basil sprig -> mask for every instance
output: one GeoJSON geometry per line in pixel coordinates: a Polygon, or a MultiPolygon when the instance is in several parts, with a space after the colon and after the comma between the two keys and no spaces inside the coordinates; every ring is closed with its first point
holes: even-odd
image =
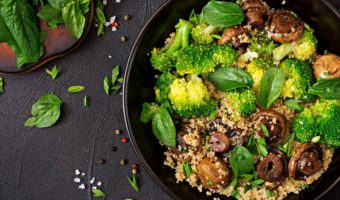
{"type": "Polygon", "coordinates": [[[251,87],[253,83],[253,81],[251,77],[248,73],[243,70],[236,68],[228,67],[224,67],[226,68],[220,68],[209,74],[209,81],[219,90],[225,92],[233,90],[238,88],[251,87]]]}
{"type": "Polygon", "coordinates": [[[37,102],[33,104],[31,112],[32,117],[28,119],[25,123],[26,128],[27,127],[33,127],[35,126],[39,128],[44,128],[49,127],[55,124],[59,118],[60,116],[60,112],[61,104],[63,103],[61,99],[57,96],[53,94],[48,94],[43,96],[37,101],[37,102]]]}
{"type": "Polygon", "coordinates": [[[327,100],[331,100],[340,99],[340,78],[335,78],[333,79],[319,79],[316,84],[315,84],[311,87],[309,89],[308,93],[320,96],[322,99],[327,100]]]}
{"type": "Polygon", "coordinates": [[[273,103],[278,99],[281,93],[284,86],[285,80],[285,74],[283,70],[278,68],[270,68],[265,74],[262,79],[260,83],[259,100],[259,104],[264,107],[269,108],[270,108],[273,103]]]}
{"type": "Polygon", "coordinates": [[[203,9],[203,17],[206,22],[210,25],[216,26],[219,27],[228,27],[236,25],[241,24],[244,18],[244,14],[241,8],[236,4],[231,2],[221,1],[215,1],[213,0],[208,3],[203,9]]]}
{"type": "Polygon", "coordinates": [[[152,129],[155,135],[160,142],[165,145],[173,147],[176,146],[176,129],[173,121],[169,113],[165,108],[155,105],[147,103],[143,103],[143,109],[140,118],[141,122],[146,123],[152,120],[152,129]]]}
{"type": "Polygon", "coordinates": [[[254,163],[252,154],[248,151],[248,149],[242,146],[236,146],[234,150],[229,153],[229,161],[232,169],[236,178],[243,174],[248,174],[253,172],[254,167],[254,163]]]}

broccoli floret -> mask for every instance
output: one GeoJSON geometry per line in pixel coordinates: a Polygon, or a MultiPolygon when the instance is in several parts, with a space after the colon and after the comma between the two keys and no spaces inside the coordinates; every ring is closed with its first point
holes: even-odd
{"type": "Polygon", "coordinates": [[[237,112],[242,115],[248,115],[253,113],[256,109],[256,101],[257,103],[255,92],[251,89],[247,89],[245,90],[237,91],[227,92],[225,96],[225,101],[226,99],[227,103],[231,108],[233,110],[237,112]]]}
{"type": "Polygon", "coordinates": [[[151,53],[152,55],[150,60],[153,67],[158,70],[163,72],[166,71],[170,70],[174,65],[174,61],[176,56],[176,52],[180,49],[189,46],[190,34],[193,27],[193,25],[189,22],[182,19],[180,19],[178,24],[176,26],[176,34],[174,38],[171,43],[160,49],[154,48],[151,53]]]}
{"type": "Polygon", "coordinates": [[[303,112],[298,115],[293,121],[293,132],[295,132],[297,140],[301,142],[310,142],[315,136],[320,136],[320,143],[323,144],[335,147],[340,147],[340,101],[336,100],[331,101],[325,101],[321,102],[317,101],[315,104],[308,108],[305,108],[303,112]]]}
{"type": "Polygon", "coordinates": [[[248,47],[248,51],[254,52],[258,53],[259,57],[262,58],[269,60],[271,60],[271,57],[273,50],[276,46],[276,45],[273,40],[272,40],[268,37],[268,33],[266,31],[262,31],[257,35],[253,35],[250,40],[250,44],[248,47]]]}
{"type": "Polygon", "coordinates": [[[273,57],[275,61],[279,61],[281,60],[288,55],[289,55],[290,58],[295,58],[304,61],[308,60],[316,51],[317,43],[317,41],[315,37],[312,32],[308,31],[305,30],[303,36],[297,41],[296,42],[283,44],[273,50],[273,57]]]}
{"type": "Polygon", "coordinates": [[[195,42],[199,44],[209,44],[213,42],[214,40],[214,38],[212,36],[212,34],[216,33],[218,31],[218,27],[217,27],[203,23],[198,25],[192,29],[192,37],[195,42]]]}
{"type": "Polygon", "coordinates": [[[286,78],[286,79],[281,95],[284,98],[291,98],[299,100],[308,101],[309,101],[313,100],[314,96],[315,95],[308,94],[308,88],[312,85],[314,84],[315,80],[313,74],[313,70],[309,63],[307,63],[297,59],[286,59],[278,66],[285,72],[286,78]]]}
{"type": "Polygon", "coordinates": [[[180,75],[191,74],[197,75],[213,71],[216,66],[229,66],[234,64],[237,58],[237,52],[231,47],[227,45],[221,45],[221,46],[213,44],[208,44],[206,45],[192,45],[182,49],[177,53],[177,57],[176,66],[177,71],[180,75]]]}
{"type": "Polygon", "coordinates": [[[187,80],[184,78],[176,78],[170,86],[170,90],[168,96],[172,105],[174,109],[181,117],[188,118],[204,116],[207,116],[216,109],[216,101],[212,100],[208,91],[206,87],[200,78],[194,75],[192,75],[187,78],[187,80]]]}
{"type": "Polygon", "coordinates": [[[247,65],[246,70],[251,76],[253,80],[253,87],[254,91],[259,92],[259,88],[260,82],[263,76],[267,70],[271,67],[271,63],[263,59],[261,59],[251,60],[250,64],[247,65]]]}
{"type": "Polygon", "coordinates": [[[170,72],[164,72],[161,76],[160,75],[156,81],[155,86],[156,101],[159,103],[163,103],[167,101],[168,99],[168,95],[170,88],[170,86],[175,78],[170,72]]]}

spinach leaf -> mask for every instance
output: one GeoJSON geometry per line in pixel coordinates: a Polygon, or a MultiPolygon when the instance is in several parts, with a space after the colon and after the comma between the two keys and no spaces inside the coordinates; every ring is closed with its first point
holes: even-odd
{"type": "Polygon", "coordinates": [[[242,146],[236,146],[234,150],[229,153],[229,161],[232,169],[236,178],[243,174],[248,174],[253,172],[254,166],[253,158],[252,154],[248,151],[248,149],[242,146]]]}
{"type": "Polygon", "coordinates": [[[231,2],[219,1],[211,1],[203,8],[203,12],[204,20],[210,25],[221,27],[228,27],[233,26],[239,24],[241,24],[244,18],[244,14],[240,7],[236,4],[231,2]]]}
{"type": "Polygon", "coordinates": [[[251,87],[253,83],[253,81],[251,77],[248,73],[243,70],[236,68],[227,67],[223,68],[220,68],[209,74],[209,80],[218,90],[226,92],[227,91],[233,90],[238,88],[251,87]]]}
{"type": "Polygon", "coordinates": [[[49,127],[56,123],[60,116],[60,112],[61,104],[63,103],[61,99],[58,97],[52,94],[48,94],[46,95],[41,97],[37,102],[33,104],[31,112],[32,117],[28,119],[25,123],[26,128],[27,127],[33,127],[35,126],[39,128],[44,128],[49,127]]]}
{"type": "Polygon", "coordinates": [[[304,107],[301,105],[299,104],[303,101],[292,99],[287,99],[289,100],[285,100],[284,103],[286,106],[292,109],[299,111],[303,111],[304,107]]]}
{"type": "Polygon", "coordinates": [[[148,123],[152,118],[155,111],[159,108],[156,104],[144,103],[143,104],[143,109],[141,113],[140,120],[140,121],[144,123],[148,123]]]}
{"type": "Polygon", "coordinates": [[[285,74],[282,69],[276,68],[270,68],[265,74],[262,79],[260,83],[259,100],[259,104],[264,107],[269,108],[279,97],[282,91],[285,81],[285,74]]]}
{"type": "Polygon", "coordinates": [[[153,115],[152,120],[152,129],[155,135],[160,141],[163,144],[167,146],[172,146],[172,147],[176,146],[176,129],[174,124],[170,115],[166,109],[161,107],[157,109],[153,115]]]}
{"type": "Polygon", "coordinates": [[[28,1],[16,0],[8,0],[4,1],[0,1],[0,42],[7,42],[16,54],[17,60],[17,67],[19,68],[26,63],[30,63],[38,61],[43,54],[43,42],[41,33],[38,25],[38,21],[36,16],[36,12],[33,7],[28,1]]]}
{"type": "Polygon", "coordinates": [[[64,21],[62,17],[62,13],[61,10],[56,9],[51,6],[52,5],[47,4],[41,9],[37,15],[40,18],[44,21],[45,21],[49,28],[50,27],[52,29],[56,29],[58,24],[64,23],[64,21]]]}
{"type": "Polygon", "coordinates": [[[320,96],[323,100],[331,100],[340,99],[340,78],[336,78],[332,79],[319,79],[316,84],[315,84],[311,87],[309,89],[308,93],[320,96]]]}
{"type": "Polygon", "coordinates": [[[64,20],[65,24],[67,28],[76,38],[80,38],[83,32],[84,26],[85,28],[85,23],[86,19],[83,13],[81,5],[75,1],[69,1],[62,9],[62,16],[64,20]]]}

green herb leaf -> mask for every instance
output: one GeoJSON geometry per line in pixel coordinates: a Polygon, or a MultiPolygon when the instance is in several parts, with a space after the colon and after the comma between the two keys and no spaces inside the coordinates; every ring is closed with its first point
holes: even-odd
{"type": "Polygon", "coordinates": [[[11,48],[16,54],[16,63],[18,68],[21,68],[24,64],[29,63],[37,62],[44,52],[43,45],[42,34],[40,30],[38,21],[34,7],[28,1],[14,0],[8,0],[4,1],[1,1],[0,12],[0,42],[4,42],[8,43],[11,48]]]}
{"type": "Polygon", "coordinates": [[[268,155],[268,152],[266,146],[262,144],[257,143],[257,150],[259,154],[259,155],[266,156],[268,155]]]}
{"type": "Polygon", "coordinates": [[[97,34],[97,36],[103,35],[104,33],[104,27],[106,20],[106,18],[104,12],[104,6],[102,1],[97,1],[96,7],[96,11],[95,20],[98,25],[97,34]]]}
{"type": "Polygon", "coordinates": [[[85,23],[86,19],[84,15],[81,7],[79,3],[79,1],[69,1],[62,9],[62,16],[64,21],[67,28],[75,37],[79,39],[82,35],[85,25],[85,23]]]}
{"type": "Polygon", "coordinates": [[[252,182],[252,184],[256,186],[258,186],[264,183],[264,180],[260,179],[258,179],[252,182]]]}
{"type": "Polygon", "coordinates": [[[83,101],[84,107],[88,107],[88,98],[85,94],[83,101]]]}
{"type": "Polygon", "coordinates": [[[301,105],[299,104],[303,101],[292,99],[287,99],[289,100],[285,100],[284,103],[286,106],[292,109],[300,111],[303,111],[304,107],[301,105]]]}
{"type": "Polygon", "coordinates": [[[272,191],[267,189],[266,192],[267,197],[274,197],[274,192],[272,192],[272,191]]]}
{"type": "Polygon", "coordinates": [[[153,115],[152,120],[152,129],[155,135],[160,141],[164,145],[173,147],[176,146],[176,129],[174,124],[170,115],[166,109],[161,107],[156,110],[153,115]]]}
{"type": "Polygon", "coordinates": [[[208,183],[210,186],[214,185],[214,182],[211,180],[209,180],[208,183]]]}
{"type": "Polygon", "coordinates": [[[269,132],[267,127],[265,126],[267,125],[261,124],[261,129],[265,136],[268,137],[269,137],[269,132]]]}
{"type": "Polygon", "coordinates": [[[270,108],[273,103],[278,99],[282,91],[285,81],[285,75],[284,71],[278,68],[270,68],[265,74],[262,79],[260,83],[259,100],[259,104],[264,107],[269,108],[270,108]]]}
{"type": "Polygon", "coordinates": [[[231,187],[235,187],[236,186],[238,182],[238,178],[236,176],[227,186],[226,188],[231,187]]]}
{"type": "Polygon", "coordinates": [[[139,191],[139,187],[137,179],[135,173],[134,175],[133,173],[132,178],[131,180],[129,177],[127,177],[128,181],[130,184],[135,190],[136,191],[138,192],[139,191]]]}
{"type": "Polygon", "coordinates": [[[252,155],[248,150],[247,148],[238,145],[238,146],[235,147],[234,150],[229,153],[229,161],[232,169],[236,178],[243,174],[248,174],[252,172],[254,168],[253,156],[252,155]]]}
{"type": "Polygon", "coordinates": [[[251,77],[248,73],[243,70],[236,68],[226,67],[224,68],[220,68],[209,74],[209,81],[219,90],[224,92],[236,89],[238,88],[251,87],[253,83],[253,81],[251,77]]]}
{"type": "Polygon", "coordinates": [[[140,118],[140,121],[144,123],[148,123],[152,118],[154,113],[159,108],[156,104],[144,103],[143,102],[143,107],[140,118]]]}
{"type": "Polygon", "coordinates": [[[332,79],[319,79],[316,84],[315,84],[311,87],[309,89],[308,93],[311,94],[317,95],[323,99],[324,100],[333,100],[340,99],[340,78],[336,78],[332,79]]]}
{"type": "Polygon", "coordinates": [[[40,18],[52,29],[56,29],[58,25],[64,23],[64,19],[63,19],[61,10],[60,9],[56,9],[51,6],[51,5],[48,4],[42,7],[42,8],[37,15],[40,18]]]}
{"type": "Polygon", "coordinates": [[[25,123],[26,128],[27,127],[33,127],[35,126],[39,128],[44,128],[49,127],[55,124],[59,118],[60,116],[60,108],[62,103],[63,103],[61,99],[58,97],[52,94],[48,94],[46,95],[41,97],[38,101],[33,104],[31,112],[32,117],[28,119],[25,123]]]}
{"type": "Polygon", "coordinates": [[[2,77],[0,77],[0,93],[2,93],[4,89],[4,82],[2,77]]]}
{"type": "Polygon", "coordinates": [[[77,86],[72,86],[68,88],[68,92],[73,93],[78,93],[83,91],[87,88],[85,86],[79,85],[75,85],[77,86]]]}
{"type": "Polygon", "coordinates": [[[60,71],[57,67],[58,66],[54,66],[51,70],[47,69],[48,68],[45,69],[46,73],[50,75],[54,81],[56,79],[60,71]]]}
{"type": "Polygon", "coordinates": [[[109,78],[106,76],[105,76],[103,81],[103,85],[105,93],[108,95],[110,94],[110,84],[111,86],[109,78]]]}
{"type": "Polygon", "coordinates": [[[105,197],[105,194],[102,190],[98,189],[91,189],[91,191],[93,195],[93,197],[105,197]]]}
{"type": "Polygon", "coordinates": [[[184,163],[186,164],[183,164],[183,169],[186,175],[186,177],[190,177],[191,173],[191,168],[188,162],[184,163]]]}
{"type": "Polygon", "coordinates": [[[111,83],[113,85],[115,85],[116,82],[119,74],[119,70],[120,68],[121,67],[117,66],[112,70],[111,83]]]}
{"type": "Polygon", "coordinates": [[[206,151],[209,151],[209,143],[210,137],[208,134],[205,138],[205,146],[204,144],[206,151]]]}
{"type": "Polygon", "coordinates": [[[229,2],[221,1],[210,1],[203,9],[203,16],[205,21],[210,25],[221,27],[228,27],[236,25],[241,24],[244,18],[244,14],[240,7],[237,4],[229,2]]]}
{"type": "Polygon", "coordinates": [[[122,77],[121,77],[117,79],[117,82],[122,83],[124,82],[124,78],[122,77]]]}
{"type": "Polygon", "coordinates": [[[246,182],[252,180],[250,179],[254,178],[254,175],[252,174],[244,174],[240,175],[240,176],[244,182],[245,180],[246,182]]]}

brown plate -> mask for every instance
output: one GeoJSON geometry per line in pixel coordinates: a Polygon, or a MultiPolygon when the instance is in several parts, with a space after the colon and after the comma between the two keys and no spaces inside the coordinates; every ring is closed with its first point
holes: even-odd
{"type": "Polygon", "coordinates": [[[38,62],[26,64],[20,68],[16,68],[16,58],[15,54],[12,50],[7,43],[0,43],[0,74],[25,74],[33,71],[41,67],[45,64],[51,61],[65,56],[71,53],[77,49],[84,41],[91,27],[94,15],[94,1],[92,0],[90,2],[90,10],[86,17],[86,21],[84,31],[82,36],[78,39],[71,35],[71,34],[64,25],[60,25],[54,30],[49,29],[45,23],[41,20],[39,21],[41,30],[47,32],[47,36],[44,42],[44,47],[45,53],[38,62]]]}

